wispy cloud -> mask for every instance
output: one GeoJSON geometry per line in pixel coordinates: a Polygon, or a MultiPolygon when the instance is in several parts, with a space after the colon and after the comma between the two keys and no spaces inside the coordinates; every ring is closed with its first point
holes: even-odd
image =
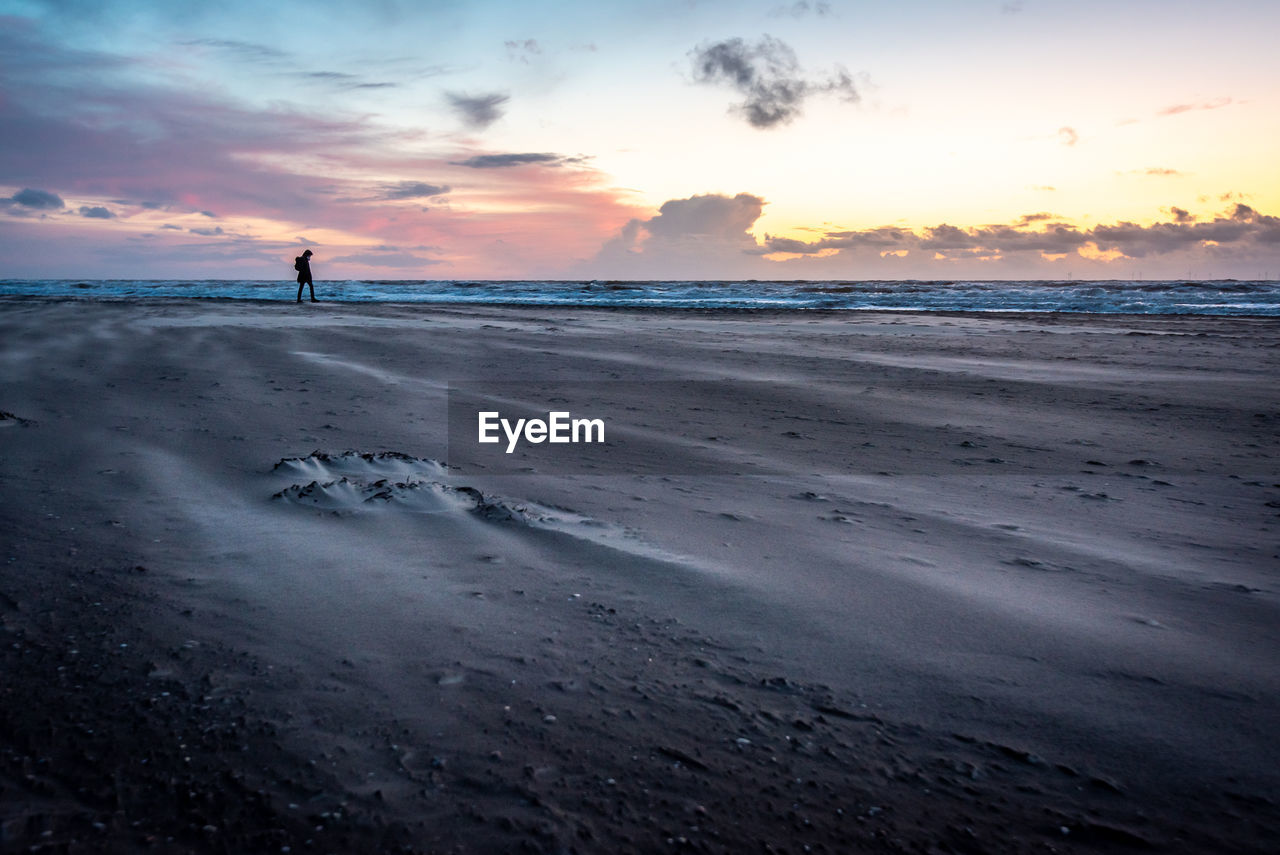
{"type": "Polygon", "coordinates": [[[180,45],[212,48],[229,55],[238,61],[271,64],[276,64],[289,59],[289,54],[279,49],[258,43],[227,39],[203,38],[181,41],[180,45]]]}
{"type": "Polygon", "coordinates": [[[1079,141],[1079,135],[1076,129],[1070,126],[1063,126],[1058,129],[1057,135],[1061,143],[1069,147],[1075,146],[1079,141]]]}
{"type": "Polygon", "coordinates": [[[504,42],[504,47],[510,60],[524,64],[530,64],[531,59],[543,53],[542,48],[536,39],[529,38],[521,40],[509,40],[504,42]]]}
{"type": "Polygon", "coordinates": [[[386,253],[382,252],[364,252],[341,255],[329,260],[335,264],[345,264],[398,269],[411,269],[442,264],[441,260],[417,255],[405,252],[386,253]]]}
{"type": "Polygon", "coordinates": [[[438,197],[450,193],[451,187],[447,185],[438,185],[415,181],[402,181],[395,184],[384,185],[381,189],[383,193],[378,197],[385,200],[398,200],[438,197]]]}
{"type": "Polygon", "coordinates": [[[768,16],[775,18],[788,17],[800,19],[811,14],[818,17],[824,17],[832,14],[832,7],[830,3],[819,0],[812,2],[808,0],[797,0],[797,2],[776,6],[769,10],[768,16]]]}
{"type": "Polygon", "coordinates": [[[509,168],[530,165],[537,165],[553,167],[580,164],[588,159],[582,156],[568,156],[551,153],[505,153],[501,154],[475,155],[460,161],[454,161],[452,164],[475,169],[509,168]]]}
{"type": "Polygon", "coordinates": [[[1191,102],[1172,105],[1158,111],[1156,116],[1170,116],[1188,112],[1220,109],[1236,103],[1232,97],[1221,97],[1209,101],[1191,102]]]}
{"type": "Polygon", "coordinates": [[[294,72],[295,76],[307,81],[325,84],[337,89],[356,90],[388,89],[398,87],[399,83],[387,81],[370,81],[358,75],[343,72],[331,71],[306,71],[304,72],[294,72]]]}

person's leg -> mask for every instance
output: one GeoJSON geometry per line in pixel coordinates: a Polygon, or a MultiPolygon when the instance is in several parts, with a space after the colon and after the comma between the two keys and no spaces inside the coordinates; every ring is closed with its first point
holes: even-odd
{"type": "Polygon", "coordinates": [[[312,302],[317,302],[315,297],[314,286],[313,282],[309,279],[307,284],[310,290],[310,298],[312,302]]]}
{"type": "Polygon", "coordinates": [[[303,281],[300,280],[298,283],[297,302],[302,302],[303,281]]]}

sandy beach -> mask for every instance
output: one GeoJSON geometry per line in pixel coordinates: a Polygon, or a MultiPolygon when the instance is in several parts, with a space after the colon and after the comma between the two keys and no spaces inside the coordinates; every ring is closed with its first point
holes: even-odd
{"type": "Polygon", "coordinates": [[[13,301],[0,301],[0,693],[0,848],[7,852],[1111,852],[1272,852],[1280,831],[1280,324],[1273,319],[1144,316],[614,310],[181,301],[13,301]],[[465,424],[483,403],[524,413],[565,408],[604,420],[603,444],[478,448],[465,424]]]}

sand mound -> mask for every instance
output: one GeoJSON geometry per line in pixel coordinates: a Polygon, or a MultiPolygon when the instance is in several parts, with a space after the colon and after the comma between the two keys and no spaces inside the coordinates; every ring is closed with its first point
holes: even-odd
{"type": "Polygon", "coordinates": [[[285,458],[276,463],[271,471],[296,476],[312,477],[310,481],[290,484],[274,494],[273,499],[320,510],[340,512],[386,508],[418,513],[470,512],[489,521],[526,523],[580,521],[585,519],[572,514],[559,515],[548,509],[486,496],[474,487],[451,484],[443,480],[449,470],[446,464],[393,451],[371,452],[347,451],[333,455],[318,450],[305,457],[285,458]]]}
{"type": "Polygon", "coordinates": [[[370,483],[343,477],[337,480],[324,482],[314,480],[304,485],[294,484],[274,494],[273,498],[324,510],[343,511],[386,505],[420,513],[435,513],[459,510],[473,510],[478,506],[475,498],[468,492],[434,482],[421,481],[405,482],[392,482],[384,478],[370,483]]]}
{"type": "Polygon", "coordinates": [[[337,454],[316,451],[306,457],[284,458],[274,465],[273,472],[312,477],[310,481],[291,483],[271,496],[275,500],[339,515],[386,510],[425,514],[467,513],[489,522],[520,525],[533,529],[551,531],[639,556],[658,560],[679,561],[684,558],[642,542],[635,533],[621,526],[607,524],[567,508],[485,494],[475,487],[449,482],[448,464],[391,451],[373,452],[347,451],[337,454]],[[393,471],[401,474],[396,478],[386,476],[393,471]]]}
{"type": "Polygon", "coordinates": [[[323,481],[332,481],[342,476],[351,476],[367,480],[392,479],[407,481],[418,477],[437,478],[445,474],[447,467],[438,461],[413,457],[399,452],[387,451],[370,453],[350,450],[337,454],[331,454],[317,450],[305,457],[285,458],[275,464],[271,471],[323,481]]]}

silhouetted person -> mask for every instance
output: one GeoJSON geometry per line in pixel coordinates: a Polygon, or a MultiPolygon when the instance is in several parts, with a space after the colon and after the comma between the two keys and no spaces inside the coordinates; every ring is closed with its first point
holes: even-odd
{"type": "Polygon", "coordinates": [[[317,302],[315,296],[311,270],[310,269],[310,259],[313,253],[309,248],[303,254],[295,259],[295,268],[298,272],[297,281],[299,286],[297,294],[297,302],[302,302],[302,294],[304,284],[310,288],[310,298],[312,302],[317,302]]]}

